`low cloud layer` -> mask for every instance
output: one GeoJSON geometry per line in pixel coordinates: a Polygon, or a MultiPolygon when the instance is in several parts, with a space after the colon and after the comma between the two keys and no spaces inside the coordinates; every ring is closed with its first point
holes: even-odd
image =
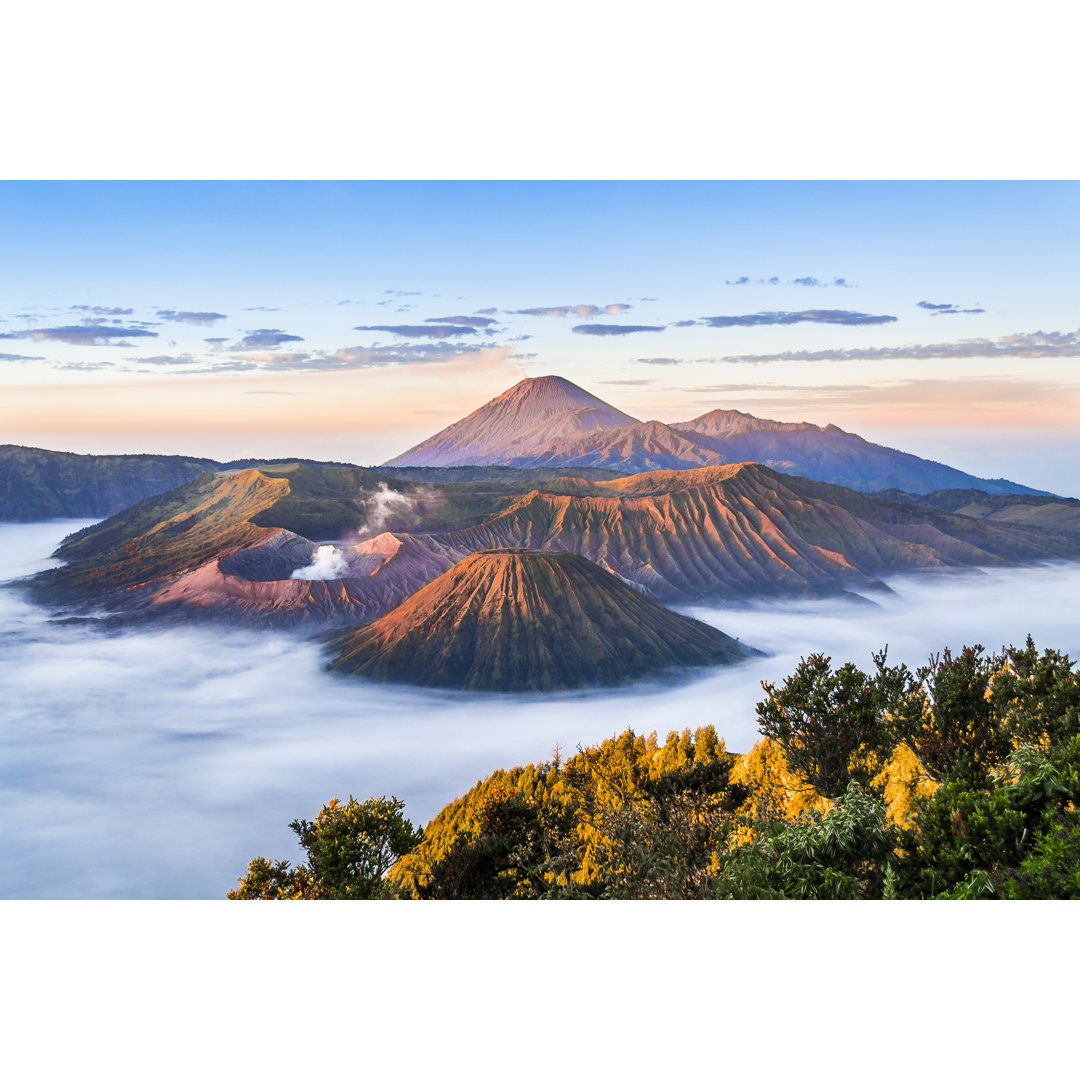
{"type": "MultiPolygon", "coordinates": [[[[1080,590],[1080,569],[1071,565],[896,581],[897,595],[872,608],[832,602],[796,602],[737,610],[697,607],[688,611],[772,655],[680,686],[641,685],[630,691],[511,698],[390,687],[328,675],[318,645],[290,634],[194,627],[148,628],[112,634],[50,621],[50,612],[0,590],[0,690],[8,721],[0,735],[0,813],[5,823],[5,870],[0,895],[10,898],[221,898],[254,855],[295,860],[300,852],[288,823],[298,817],[311,818],[330,797],[394,795],[405,799],[407,816],[418,825],[496,768],[549,759],[557,742],[569,753],[631,727],[641,734],[712,722],[734,752],[748,750],[757,737],[754,703],[761,699],[760,679],[781,680],[813,649],[869,668],[870,653],[888,643],[890,661],[919,665],[944,647],[979,642],[991,649],[1033,634],[1038,645],[1080,653],[1080,626],[1060,597],[1080,590]]],[[[82,523],[0,527],[0,578],[33,572],[64,534],[82,523]]]]}
{"type": "Polygon", "coordinates": [[[808,322],[847,325],[879,325],[898,321],[897,317],[889,315],[873,315],[854,311],[827,309],[814,309],[794,312],[780,311],[770,311],[734,316],[726,315],[703,317],[699,320],[701,324],[716,328],[723,328],[737,326],[786,325],[808,322]]]}

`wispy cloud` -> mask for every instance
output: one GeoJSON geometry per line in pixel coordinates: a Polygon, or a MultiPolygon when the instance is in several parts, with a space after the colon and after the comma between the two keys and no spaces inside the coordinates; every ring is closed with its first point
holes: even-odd
{"type": "Polygon", "coordinates": [[[984,313],[986,309],[980,308],[976,308],[960,309],[957,304],[945,303],[933,303],[926,301],[919,301],[917,306],[929,311],[931,315],[958,314],[956,313],[969,314],[975,314],[984,313]]]}
{"type": "Polygon", "coordinates": [[[126,316],[134,313],[134,309],[130,308],[111,307],[107,307],[83,305],[71,305],[69,310],[89,312],[96,315],[119,316],[126,316]]]}
{"type": "Polygon", "coordinates": [[[572,332],[579,334],[594,336],[617,336],[645,332],[660,332],[666,328],[662,326],[603,324],[583,324],[572,327],[572,332]]]}
{"type": "Polygon", "coordinates": [[[745,275],[731,280],[726,280],[724,284],[728,286],[759,285],[777,286],[785,283],[805,287],[836,287],[851,288],[856,287],[842,277],[835,277],[830,280],[825,280],[812,276],[799,277],[785,282],[778,276],[752,278],[745,275]]]}
{"type": "Polygon", "coordinates": [[[636,358],[635,362],[644,364],[669,366],[684,363],[685,361],[678,359],[666,357],[657,357],[655,358],[636,358]]]}
{"type": "Polygon", "coordinates": [[[14,362],[27,361],[42,360],[44,357],[36,356],[26,356],[18,354],[4,353],[0,353],[0,362],[14,362]]]}
{"type": "Polygon", "coordinates": [[[304,341],[303,337],[287,334],[278,329],[258,329],[247,334],[234,349],[238,351],[243,351],[275,348],[283,343],[304,341]]]}
{"type": "Polygon", "coordinates": [[[786,325],[807,322],[846,325],[878,325],[897,321],[897,317],[889,315],[872,315],[855,311],[824,309],[815,309],[795,312],[777,311],[769,311],[752,314],[732,316],[727,315],[706,317],[699,320],[701,324],[716,328],[723,328],[735,326],[786,325]]]}
{"type": "Polygon", "coordinates": [[[183,323],[191,325],[211,325],[228,317],[222,313],[209,312],[180,311],[170,309],[166,310],[160,310],[156,312],[157,317],[170,322],[183,323]]]}
{"type": "Polygon", "coordinates": [[[581,318],[593,318],[603,314],[614,315],[629,309],[630,305],[623,303],[613,303],[601,306],[593,304],[569,305],[520,309],[508,312],[512,314],[546,317],[557,317],[561,318],[571,315],[581,318]]]}
{"type": "Polygon", "coordinates": [[[161,355],[149,357],[141,357],[137,358],[137,363],[164,366],[173,365],[184,366],[193,364],[199,361],[191,354],[186,353],[178,355],[161,355]]]}
{"type": "Polygon", "coordinates": [[[389,333],[404,337],[445,339],[456,336],[469,335],[475,335],[477,331],[473,326],[434,324],[432,325],[381,325],[359,326],[352,328],[356,331],[389,333]]]}
{"type": "Polygon", "coordinates": [[[117,346],[130,346],[130,342],[123,339],[141,337],[158,337],[157,333],[140,328],[108,326],[92,324],[88,325],[41,328],[32,328],[12,333],[0,334],[1,339],[30,339],[36,341],[58,341],[69,345],[92,346],[112,345],[117,346]]]}
{"type": "Polygon", "coordinates": [[[705,362],[744,363],[766,363],[782,361],[815,361],[917,359],[960,359],[972,357],[1021,357],[1028,358],[1069,356],[1080,357],[1080,330],[1073,332],[1049,332],[1021,333],[1004,336],[994,341],[983,338],[963,339],[958,341],[923,345],[913,344],[896,347],[858,348],[812,351],[806,350],[769,354],[728,356],[705,362]]]}
{"type": "Polygon", "coordinates": [[[463,315],[435,317],[425,319],[426,323],[446,324],[466,327],[483,328],[491,326],[497,323],[496,319],[489,317],[483,317],[463,315]]]}

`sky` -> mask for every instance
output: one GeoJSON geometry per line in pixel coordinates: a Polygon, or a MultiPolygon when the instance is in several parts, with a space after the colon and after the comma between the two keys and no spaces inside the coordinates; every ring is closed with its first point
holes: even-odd
{"type": "Polygon", "coordinates": [[[1080,336],[1075,252],[1080,246],[1080,184],[1068,181],[126,181],[0,183],[0,441],[80,452],[170,452],[217,457],[300,456],[375,465],[401,452],[528,376],[562,375],[639,419],[686,420],[718,407],[776,419],[827,423],[974,472],[1079,496],[1080,336]]]}

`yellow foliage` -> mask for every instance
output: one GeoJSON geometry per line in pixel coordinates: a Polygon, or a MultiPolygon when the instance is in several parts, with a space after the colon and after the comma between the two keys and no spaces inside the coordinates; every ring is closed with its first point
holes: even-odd
{"type": "Polygon", "coordinates": [[[939,784],[927,776],[909,747],[901,742],[874,781],[882,786],[888,821],[902,828],[912,826],[917,796],[931,796],[939,784]]]}
{"type": "Polygon", "coordinates": [[[760,817],[778,816],[786,820],[794,820],[804,813],[813,810],[827,810],[832,801],[819,795],[795,773],[789,769],[784,751],[780,745],[766,738],[757,742],[750,751],[738,758],[732,771],[732,782],[744,784],[752,790],[745,809],[760,817]]]}

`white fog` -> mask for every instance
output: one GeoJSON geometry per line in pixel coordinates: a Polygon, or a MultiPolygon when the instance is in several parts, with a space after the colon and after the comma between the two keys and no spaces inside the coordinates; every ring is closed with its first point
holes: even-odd
{"type": "MultiPolygon", "coordinates": [[[[733,751],[747,750],[757,738],[754,710],[762,679],[781,680],[811,650],[869,667],[871,652],[888,643],[890,659],[919,665],[934,651],[978,642],[992,649],[1033,636],[1037,645],[1080,655],[1080,629],[1072,606],[1080,592],[1080,563],[1033,568],[894,580],[895,595],[868,606],[831,600],[724,610],[700,606],[685,610],[771,655],[673,687],[639,686],[617,692],[570,694],[538,699],[392,688],[326,675],[318,647],[296,635],[210,626],[106,632],[84,623],[59,625],[13,590],[0,590],[0,817],[5,848],[5,873],[0,896],[11,898],[222,898],[255,854],[294,861],[300,851],[287,823],[298,817],[313,817],[328,798],[388,794],[406,800],[406,816],[419,825],[493,769],[547,759],[557,743],[568,753],[630,727],[640,734],[713,724],[733,751]]],[[[0,525],[0,579],[9,580],[43,569],[60,538],[87,522],[0,525]]]]}

